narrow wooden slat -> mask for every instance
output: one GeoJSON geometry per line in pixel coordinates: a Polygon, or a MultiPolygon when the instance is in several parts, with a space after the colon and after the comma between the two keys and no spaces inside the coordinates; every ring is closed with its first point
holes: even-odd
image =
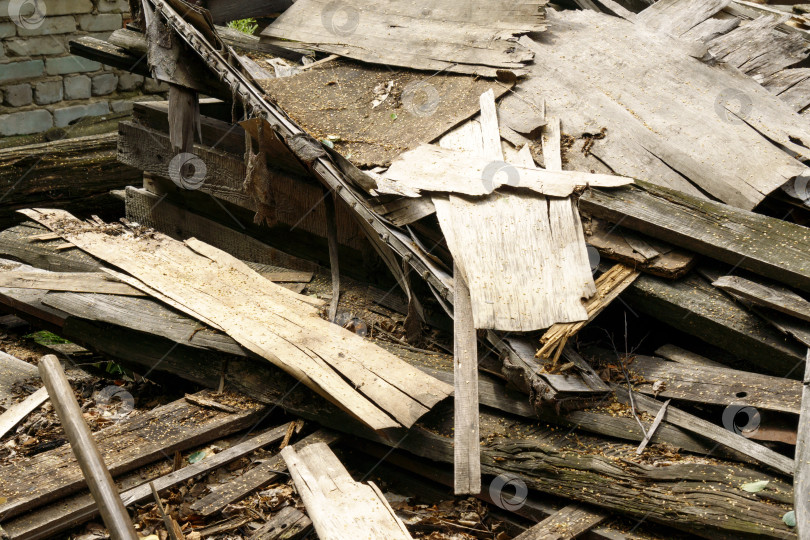
{"type": "Polygon", "coordinates": [[[726,366],[719,362],[714,361],[692,352],[681,348],[671,344],[667,344],[656,349],[655,354],[668,360],[682,364],[724,368],[726,366]]]}
{"type": "Polygon", "coordinates": [[[558,540],[575,538],[595,527],[607,519],[607,514],[597,510],[592,510],[580,504],[571,504],[561,509],[516,537],[515,540],[558,540]]]}
{"type": "Polygon", "coordinates": [[[806,290],[810,290],[810,238],[805,227],[782,220],[738,209],[731,206],[696,198],[665,188],[640,183],[636,186],[615,190],[589,190],[580,200],[580,208],[587,214],[596,216],[727,263],[806,290]]]}
{"type": "Polygon", "coordinates": [[[48,400],[48,393],[47,389],[43,387],[27,397],[25,400],[13,405],[0,415],[0,438],[4,437],[7,433],[41,405],[48,400]]]}
{"type": "Polygon", "coordinates": [[[116,295],[143,296],[143,293],[126,284],[114,281],[109,276],[99,272],[87,273],[60,273],[40,271],[36,272],[15,271],[0,273],[0,287],[7,288],[15,288],[80,292],[116,295]]]}
{"type": "Polygon", "coordinates": [[[714,286],[757,305],[773,309],[805,321],[810,321],[810,302],[786,288],[766,285],[737,276],[723,276],[713,282],[714,286]]]}
{"type": "Polygon", "coordinates": [[[794,508],[799,539],[804,540],[810,537],[810,349],[808,349],[803,380],[801,410],[795,452],[794,493],[794,508]]]}
{"type": "Polygon", "coordinates": [[[323,540],[355,540],[359,538],[384,538],[394,540],[408,540],[412,538],[383,495],[373,483],[365,484],[355,482],[328,446],[322,443],[316,443],[299,450],[289,446],[281,451],[297,490],[305,505],[319,537],[323,540]]]}
{"type": "Polygon", "coordinates": [[[481,477],[478,414],[478,366],[477,339],[472,314],[472,309],[469,290],[463,277],[456,268],[454,275],[454,411],[454,467],[455,481],[454,490],[456,494],[475,494],[481,491],[481,477]]]}
{"type": "Polygon", "coordinates": [[[302,538],[310,532],[312,528],[312,521],[302,512],[291,506],[285,506],[274,515],[263,525],[250,536],[248,540],[296,540],[302,538]]]}

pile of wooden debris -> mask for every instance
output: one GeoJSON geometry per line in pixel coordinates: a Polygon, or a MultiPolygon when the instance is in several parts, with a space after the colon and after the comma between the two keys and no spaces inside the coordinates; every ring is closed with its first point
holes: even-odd
{"type": "MultiPolygon", "coordinates": [[[[810,168],[810,21],[802,10],[735,0],[576,0],[579,9],[526,0],[415,3],[309,0],[258,2],[131,0],[135,21],[104,41],[88,36],[71,43],[73,53],[170,83],[169,100],[139,104],[119,129],[118,159],[143,173],[143,183],[115,193],[126,204],[126,217],[115,223],[47,207],[21,210],[26,221],[0,233],[0,306],[120,366],[139,384],[190,385],[187,396],[148,410],[116,411],[106,427],[89,401],[83,409],[94,435],[59,395],[68,385],[54,359],[39,361],[44,390],[29,365],[10,359],[0,389],[1,404],[0,522],[11,539],[44,539],[101,514],[113,538],[135,538],[122,504],[134,510],[138,532],[180,538],[347,538],[792,538],[810,536],[810,399],[801,380],[810,381],[810,236],[810,168]],[[56,420],[36,411],[50,396],[71,444],[18,453],[25,440],[56,420]],[[260,38],[218,25],[257,16],[260,38]],[[405,498],[367,481],[371,475],[420,494],[405,498]],[[451,503],[441,485],[470,498],[451,503]]],[[[139,392],[84,383],[96,403],[139,392]]]]}

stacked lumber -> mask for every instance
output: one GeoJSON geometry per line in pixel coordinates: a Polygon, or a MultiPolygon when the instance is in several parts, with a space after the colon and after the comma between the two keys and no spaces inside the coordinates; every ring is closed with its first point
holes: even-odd
{"type": "MultiPolygon", "coordinates": [[[[478,538],[808,537],[807,359],[810,347],[810,244],[806,170],[810,161],[807,18],[775,6],[742,2],[575,0],[581,11],[513,1],[467,5],[445,0],[425,6],[313,0],[193,4],[178,0],[142,0],[134,23],[105,42],[86,36],[73,49],[100,62],[146,54],[149,74],[171,85],[169,101],[139,104],[119,129],[118,159],[143,173],[143,182],[119,192],[127,207],[121,221],[82,220],[59,208],[22,208],[29,222],[0,232],[0,307],[149,378],[181,379],[216,392],[186,399],[184,409],[234,391],[313,427],[266,461],[188,503],[186,514],[174,514],[159,492],[176,485],[169,475],[133,487],[124,477],[154,457],[125,460],[104,432],[94,437],[113,479],[129,486],[120,496],[127,506],[151,497],[169,535],[236,530],[259,538],[281,526],[323,538],[413,538],[426,531],[353,462],[389,468],[412,483],[419,476],[526,520],[508,534],[470,526],[478,538]],[[231,509],[282,478],[301,501],[249,531],[231,509]],[[260,37],[235,35],[216,24],[249,16],[265,16],[260,37]],[[224,520],[200,528],[191,517],[224,520]]],[[[28,538],[23,511],[45,512],[59,497],[74,496],[77,516],[92,507],[73,465],[58,486],[14,492],[0,508],[0,521],[12,538],[28,538]]],[[[0,425],[12,432],[47,396],[33,393],[0,415],[0,425]]],[[[217,414],[233,417],[249,414],[220,403],[217,414]]],[[[18,470],[65,455],[52,450],[18,470]]]]}

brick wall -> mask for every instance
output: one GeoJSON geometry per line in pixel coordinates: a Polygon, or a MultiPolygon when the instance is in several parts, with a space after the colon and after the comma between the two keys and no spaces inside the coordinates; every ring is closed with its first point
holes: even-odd
{"type": "Polygon", "coordinates": [[[105,39],[115,30],[123,27],[129,16],[128,0],[0,0],[0,137],[40,133],[54,127],[65,128],[80,118],[130,110],[134,100],[143,99],[144,94],[164,93],[167,87],[150,79],[117,70],[69,53],[68,42],[78,36],[86,35],[105,39]]]}

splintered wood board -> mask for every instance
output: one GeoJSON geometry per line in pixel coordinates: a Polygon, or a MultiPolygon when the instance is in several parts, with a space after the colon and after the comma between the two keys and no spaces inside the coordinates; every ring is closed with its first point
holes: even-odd
{"type": "Polygon", "coordinates": [[[156,232],[136,237],[130,232],[113,235],[83,223],[64,211],[26,210],[25,214],[51,228],[84,250],[133,276],[115,275],[164,302],[228,334],[246,348],[270,361],[351,414],[375,430],[411,425],[434,405],[449,395],[452,387],[425,374],[355,334],[321,319],[318,314],[320,302],[294,293],[265,279],[237,259],[220,250],[192,239],[182,243],[156,232]]]}
{"type": "MultiPolygon", "coordinates": [[[[504,100],[544,95],[547,115],[561,117],[563,133],[581,139],[605,130],[605,138],[593,141],[589,163],[574,167],[585,172],[601,162],[616,173],[666,186],[701,197],[703,193],[740,208],[752,209],[767,195],[804,171],[807,167],[782,149],[780,145],[806,158],[810,151],[794,141],[810,144],[810,130],[805,119],[794,112],[790,106],[738,70],[722,65],[709,66],[694,57],[694,45],[612,16],[584,10],[549,12],[554,25],[536,41],[524,36],[519,40],[536,53],[530,77],[518,85],[514,98],[507,96],[504,100]],[[744,102],[742,108],[729,105],[742,119],[723,105],[730,89],[744,102]]],[[[569,163],[585,158],[582,139],[569,149],[569,163]]]]}
{"type": "Polygon", "coordinates": [[[297,490],[303,501],[320,539],[325,540],[345,540],[370,539],[411,540],[411,536],[382,493],[373,483],[364,484],[355,481],[328,446],[323,443],[314,443],[298,450],[291,446],[286,447],[281,452],[297,490]]]}
{"type": "Polygon", "coordinates": [[[124,283],[114,281],[109,275],[99,272],[77,273],[79,272],[61,273],[43,271],[29,272],[20,270],[0,273],[0,288],[16,288],[60,291],[81,292],[112,295],[145,296],[142,292],[124,283]]]}
{"type": "Polygon", "coordinates": [[[586,214],[601,218],[732,265],[810,292],[810,229],[793,223],[690,196],[676,191],[644,183],[638,185],[615,190],[591,190],[580,198],[580,208],[586,214]]]}
{"type": "Polygon", "coordinates": [[[418,145],[432,141],[477,112],[479,95],[491,88],[499,97],[508,91],[512,84],[482,80],[467,76],[442,73],[428,77],[422,73],[354,63],[343,60],[338,60],[293,76],[269,80],[262,83],[264,91],[306,131],[316,138],[333,140],[334,148],[358,167],[386,166],[398,155],[418,145]],[[388,98],[376,107],[371,107],[377,95],[375,88],[386,88],[389,82],[393,83],[388,98]]]}
{"type": "MultiPolygon", "coordinates": [[[[595,290],[589,268],[583,271],[579,266],[583,259],[577,256],[581,249],[574,240],[578,237],[575,220],[565,218],[564,212],[550,213],[547,198],[537,194],[509,192],[474,200],[451,196],[447,199],[435,197],[434,203],[442,230],[454,259],[466,276],[471,293],[475,328],[514,331],[529,331],[550,327],[553,323],[579,321],[588,318],[580,299],[592,295],[595,290]]],[[[492,98],[482,98],[482,123],[486,123],[490,141],[485,151],[482,125],[474,121],[445,136],[440,143],[445,147],[465,151],[470,154],[489,152],[490,162],[504,161],[497,128],[497,116],[492,98]]],[[[513,161],[519,165],[534,166],[526,148],[513,161]]]]}
{"type": "MultiPolygon", "coordinates": [[[[111,474],[116,476],[172,454],[177,450],[181,451],[246,428],[260,420],[267,411],[251,401],[240,407],[239,412],[231,414],[199,407],[181,399],[148,412],[136,414],[92,435],[111,474]]],[[[4,521],[23,512],[61,498],[86,488],[86,483],[69,444],[22,461],[0,467],[0,491],[5,499],[0,508],[4,521]]]]}
{"type": "Polygon", "coordinates": [[[525,73],[524,65],[532,59],[531,53],[515,45],[513,37],[530,32],[545,31],[545,0],[534,0],[504,4],[494,4],[485,0],[437,0],[427,6],[421,3],[392,2],[380,3],[374,0],[350,0],[336,4],[327,0],[299,0],[260,34],[265,37],[301,42],[318,50],[372,63],[432,71],[448,71],[494,77],[498,70],[510,70],[516,73],[525,73]]]}
{"type": "Polygon", "coordinates": [[[384,188],[406,195],[419,196],[421,191],[445,192],[462,195],[478,196],[487,195],[499,188],[507,186],[520,190],[528,190],[539,194],[566,198],[578,187],[618,187],[633,183],[633,179],[621,176],[537,168],[533,163],[505,163],[502,158],[479,156],[469,152],[460,152],[433,145],[422,145],[403,154],[394,161],[384,176],[387,181],[378,191],[383,192],[384,188]]]}

